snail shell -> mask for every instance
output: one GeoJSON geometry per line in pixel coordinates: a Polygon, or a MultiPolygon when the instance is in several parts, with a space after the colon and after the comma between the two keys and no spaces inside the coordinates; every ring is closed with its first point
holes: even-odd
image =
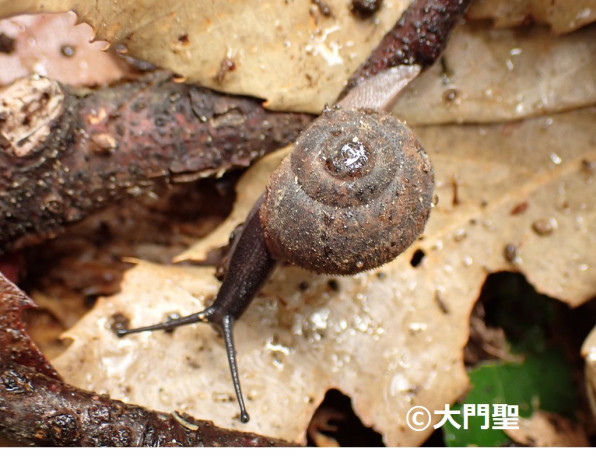
{"type": "Polygon", "coordinates": [[[274,258],[284,260],[314,272],[332,274],[352,274],[377,267],[393,259],[408,247],[422,232],[430,213],[434,184],[432,166],[422,146],[408,128],[389,114],[363,110],[349,110],[336,108],[327,110],[299,137],[294,152],[287,157],[273,175],[266,190],[264,202],[259,213],[267,247],[274,258]]]}

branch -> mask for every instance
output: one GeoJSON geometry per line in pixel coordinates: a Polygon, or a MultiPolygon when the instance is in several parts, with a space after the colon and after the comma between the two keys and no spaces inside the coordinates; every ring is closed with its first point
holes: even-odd
{"type": "Polygon", "coordinates": [[[71,386],[63,382],[59,376],[28,336],[21,320],[23,310],[36,307],[35,303],[0,273],[0,436],[24,444],[71,446],[270,446],[289,445],[282,441],[252,434],[218,428],[209,421],[201,421],[190,417],[151,411],[139,406],[131,405],[71,386]]]}
{"type": "Polygon", "coordinates": [[[346,105],[359,105],[376,109],[386,109],[401,90],[423,70],[434,63],[443,51],[447,43],[449,34],[470,3],[470,0],[415,0],[406,10],[396,24],[385,36],[369,57],[354,73],[338,97],[338,103],[346,105]],[[371,98],[383,97],[383,101],[370,102],[371,98]],[[379,94],[379,92],[388,92],[389,94],[379,94]]]}
{"type": "Polygon", "coordinates": [[[196,420],[190,416],[150,411],[142,407],[128,404],[76,388],[36,372],[31,368],[16,364],[6,364],[0,361],[0,434],[5,438],[24,444],[65,446],[289,446],[287,442],[254,434],[217,428],[212,422],[196,420]]]}
{"type": "Polygon", "coordinates": [[[173,83],[169,74],[158,71],[136,81],[93,91],[79,92],[44,78],[34,77],[19,80],[4,90],[0,107],[0,236],[0,253],[36,243],[61,231],[65,225],[80,220],[89,214],[125,198],[147,193],[158,183],[215,175],[235,167],[245,167],[258,157],[292,142],[313,117],[305,114],[270,112],[264,110],[258,100],[245,97],[224,95],[190,85],[173,83]]]}

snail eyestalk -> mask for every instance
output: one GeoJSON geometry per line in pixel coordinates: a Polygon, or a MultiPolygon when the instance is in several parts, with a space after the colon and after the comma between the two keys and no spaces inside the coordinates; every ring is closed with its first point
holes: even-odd
{"type": "Polygon", "coordinates": [[[240,384],[233,337],[233,325],[234,321],[232,315],[226,315],[222,316],[212,305],[203,311],[180,318],[173,319],[160,323],[152,325],[130,329],[122,329],[115,331],[119,338],[129,334],[147,331],[162,330],[170,330],[180,326],[201,322],[211,323],[219,327],[222,332],[229,364],[233,384],[235,392],[240,409],[240,421],[246,424],[249,420],[249,416],[246,410],[240,384]]]}
{"type": "Polygon", "coordinates": [[[236,358],[236,352],[233,337],[233,323],[239,318],[268,279],[276,264],[276,260],[271,255],[267,249],[259,216],[259,211],[263,198],[261,197],[254,206],[245,223],[241,233],[233,244],[230,254],[227,272],[219,291],[212,305],[200,312],[183,317],[152,325],[138,328],[118,330],[116,334],[120,337],[133,333],[157,330],[168,330],[181,326],[201,322],[211,323],[222,331],[232,380],[235,392],[240,409],[240,422],[247,423],[249,419],[241,389],[236,358]]]}
{"type": "Polygon", "coordinates": [[[164,330],[171,330],[177,327],[200,322],[209,322],[207,311],[210,309],[205,309],[204,311],[189,315],[185,317],[169,319],[164,322],[152,325],[130,329],[118,329],[116,333],[118,337],[122,337],[126,335],[147,331],[164,330]]]}
{"type": "Polygon", "coordinates": [[[233,338],[233,318],[228,315],[223,318],[221,325],[221,327],[225,343],[227,356],[235,392],[240,409],[240,421],[243,423],[247,423],[250,418],[246,410],[240,384],[239,376],[236,358],[235,348],[233,338]]]}

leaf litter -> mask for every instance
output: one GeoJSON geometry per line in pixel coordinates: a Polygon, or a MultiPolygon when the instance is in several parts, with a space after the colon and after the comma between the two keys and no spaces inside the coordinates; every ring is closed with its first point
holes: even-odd
{"type": "MultiPolygon", "coordinates": [[[[341,0],[326,0],[332,14],[324,15],[308,0],[288,2],[253,0],[241,2],[153,1],[138,9],[134,0],[99,0],[95,2],[76,0],[51,0],[23,2],[0,0],[0,15],[74,10],[81,21],[89,23],[94,29],[98,39],[126,47],[131,55],[175,72],[190,82],[224,92],[251,95],[264,100],[269,109],[317,112],[337,97],[349,76],[368,55],[412,1],[406,0],[385,0],[379,11],[371,19],[363,20],[350,13],[348,2],[341,0]]],[[[506,30],[494,30],[482,23],[457,27],[444,56],[408,89],[393,111],[410,123],[430,123],[456,121],[488,122],[535,115],[596,103],[596,72],[594,28],[585,28],[569,35],[555,36],[543,27],[506,30]]],[[[579,2],[569,1],[551,13],[551,19],[566,23],[568,16],[584,18],[577,23],[587,24],[594,20],[594,15],[584,13],[596,11],[596,1],[590,0],[579,2]]],[[[573,27],[562,27],[562,31],[571,31],[573,27]]]]}
{"type": "MultiPolygon", "coordinates": [[[[593,134],[589,127],[596,123],[596,109],[590,108],[543,118],[528,119],[515,125],[451,126],[418,128],[416,132],[430,154],[436,170],[438,202],[423,238],[393,262],[377,270],[351,277],[334,278],[338,286],[330,288],[329,277],[317,276],[293,267],[280,267],[237,325],[236,336],[241,377],[253,419],[247,426],[235,420],[237,412],[221,338],[207,325],[195,325],[167,333],[147,333],[119,340],[109,328],[115,314],[126,315],[132,327],[156,322],[175,312],[182,315],[198,311],[215,295],[218,285],[210,268],[163,266],[141,263],[126,274],[120,295],[101,299],[93,310],[65,336],[74,339],[70,349],[53,362],[60,373],[72,384],[160,410],[181,410],[192,415],[213,419],[217,425],[237,427],[294,441],[302,441],[310,417],[328,389],[335,387],[352,398],[354,410],[366,425],[372,425],[390,445],[418,445],[430,434],[411,432],[405,422],[407,412],[414,404],[437,410],[461,396],[469,385],[463,362],[463,349],[469,334],[469,314],[488,273],[504,270],[521,271],[539,291],[578,306],[595,294],[596,264],[586,245],[594,245],[595,201],[596,181],[584,163],[596,161],[593,134]],[[537,234],[532,226],[538,218],[555,217],[558,226],[548,235],[537,234]],[[509,243],[518,246],[515,260],[508,260],[503,252],[509,243]],[[417,267],[410,264],[413,253],[420,249],[426,254],[417,267]],[[521,215],[510,213],[522,201],[529,206],[521,215]],[[544,257],[553,245],[566,245],[556,255],[544,257]],[[457,178],[458,196],[455,202],[453,180],[457,178]],[[547,137],[549,148],[536,147],[547,137]],[[552,162],[552,153],[560,157],[561,163],[552,162]]],[[[232,216],[239,220],[252,204],[282,153],[268,156],[251,169],[239,185],[239,196],[232,216]],[[241,191],[250,184],[252,192],[241,191]]],[[[180,258],[200,258],[210,243],[209,235],[200,249],[180,258]]],[[[221,229],[212,234],[219,244],[227,239],[221,229]]]]}
{"type": "MultiPolygon", "coordinates": [[[[72,384],[159,410],[185,412],[226,426],[304,442],[306,426],[328,388],[337,388],[352,398],[353,407],[364,423],[382,433],[388,445],[414,445],[422,443],[431,432],[413,433],[405,424],[406,411],[414,404],[435,410],[455,401],[469,387],[462,356],[468,336],[469,314],[488,273],[505,270],[521,271],[539,291],[576,306],[595,296],[596,272],[588,247],[594,245],[594,166],[596,162],[595,107],[562,112],[594,103],[593,59],[592,27],[572,35],[571,44],[556,55],[571,54],[570,65],[552,65],[547,80],[564,81],[551,92],[563,92],[572,85],[585,89],[572,97],[554,97],[551,104],[526,103],[529,108],[515,114],[515,105],[504,103],[503,113],[493,114],[500,101],[515,99],[517,75],[508,81],[511,96],[496,99],[479,90],[480,107],[457,112],[448,107],[430,122],[446,123],[474,119],[492,121],[544,115],[505,124],[420,126],[415,130],[432,158],[437,176],[438,202],[423,238],[395,261],[378,270],[347,278],[319,277],[292,267],[281,267],[237,325],[236,336],[241,377],[253,420],[240,426],[221,338],[207,325],[195,325],[167,333],[148,333],[118,340],[111,329],[124,317],[133,326],[161,321],[169,315],[194,313],[210,302],[219,287],[211,268],[156,265],[141,261],[125,275],[121,294],[102,299],[65,337],[74,340],[70,348],[53,362],[60,373],[72,384]]],[[[241,221],[286,150],[261,160],[238,185],[238,202],[228,221],[177,259],[203,259],[211,248],[225,244],[232,228],[241,221]]],[[[429,68],[433,81],[413,88],[421,106],[427,95],[448,105],[451,100],[435,81],[446,74],[429,68]]],[[[307,91],[293,87],[306,101],[286,101],[285,109],[316,109],[335,92],[319,88],[320,98],[307,91]]],[[[503,87],[508,74],[493,82],[490,70],[472,72],[475,87],[503,87]]],[[[583,352],[589,364],[586,373],[589,386],[595,384],[590,342],[586,341],[583,352]]],[[[172,49],[159,50],[153,62],[172,67],[165,59],[172,49]]],[[[231,80],[246,78],[240,73],[224,78],[223,90],[235,90],[231,80]]],[[[498,48],[501,34],[477,29],[478,36],[492,36],[498,48]]],[[[107,21],[114,36],[128,29],[107,21]]],[[[468,89],[457,81],[456,99],[468,89]]],[[[536,41],[555,39],[538,30],[536,41]]],[[[349,70],[334,83],[337,92],[349,70]]],[[[98,36],[110,35],[99,27],[98,36]]],[[[455,64],[451,76],[460,74],[455,64]]],[[[274,97],[264,96],[275,107],[274,97]]],[[[275,84],[266,89],[276,94],[275,84]]]]}

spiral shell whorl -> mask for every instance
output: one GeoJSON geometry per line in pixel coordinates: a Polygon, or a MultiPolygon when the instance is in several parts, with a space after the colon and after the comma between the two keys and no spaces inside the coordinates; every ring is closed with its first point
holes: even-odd
{"type": "Polygon", "coordinates": [[[260,214],[267,245],[274,257],[319,273],[338,274],[352,274],[377,267],[393,259],[413,242],[422,231],[430,212],[434,180],[431,165],[421,145],[406,127],[389,114],[358,110],[328,109],[299,137],[293,153],[284,160],[271,179],[260,214]]]}

